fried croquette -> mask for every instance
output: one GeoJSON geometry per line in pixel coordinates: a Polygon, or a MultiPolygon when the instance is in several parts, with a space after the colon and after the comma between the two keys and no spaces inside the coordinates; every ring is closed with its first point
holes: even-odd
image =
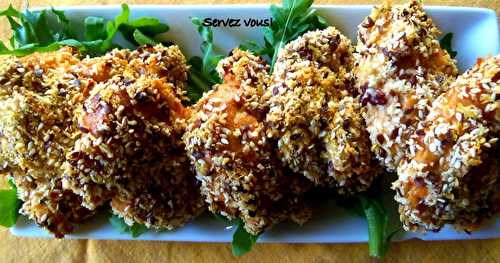
{"type": "Polygon", "coordinates": [[[46,53],[36,53],[20,58],[9,56],[0,56],[0,160],[2,172],[11,177],[17,186],[18,196],[23,202],[20,212],[59,237],[72,231],[75,223],[79,223],[94,213],[81,205],[81,198],[70,190],[63,189],[61,182],[66,153],[70,151],[79,133],[73,114],[74,109],[81,101],[79,80],[71,73],[71,68],[80,62],[79,54],[70,48],[64,48],[58,51],[46,53]]]}
{"type": "Polygon", "coordinates": [[[284,165],[291,168],[295,172],[301,173],[317,185],[324,186],[334,186],[342,193],[350,193],[365,190],[378,173],[378,169],[373,165],[370,147],[362,116],[364,110],[354,89],[352,71],[354,64],[353,49],[349,40],[333,27],[322,30],[309,32],[286,45],[279,53],[275,65],[270,86],[265,95],[269,109],[266,120],[270,128],[267,136],[278,141],[278,154],[284,165]]]}
{"type": "Polygon", "coordinates": [[[202,212],[204,208],[197,181],[190,168],[181,138],[191,111],[180,103],[183,96],[187,69],[184,58],[176,46],[168,47],[157,46],[129,53],[116,51],[107,55],[117,62],[109,65],[104,58],[97,58],[100,63],[94,64],[110,67],[110,69],[95,71],[99,74],[104,71],[111,78],[104,82],[98,83],[90,90],[81,110],[78,124],[82,134],[68,155],[65,178],[68,187],[82,196],[84,206],[93,209],[111,197],[112,211],[125,219],[128,224],[139,223],[156,230],[171,229],[182,225],[202,212]],[[180,66],[170,62],[168,56],[172,56],[172,62],[184,63],[181,71],[177,72],[180,66]],[[96,184],[104,187],[104,191],[97,191],[90,186],[96,184]],[[175,86],[178,81],[182,83],[179,88],[175,86]]]}
{"type": "Polygon", "coordinates": [[[498,193],[500,189],[499,151],[497,143],[500,130],[500,55],[482,61],[457,79],[446,93],[444,93],[433,102],[432,107],[424,122],[416,130],[409,148],[415,153],[398,168],[398,179],[393,186],[397,191],[396,199],[400,205],[400,215],[406,230],[430,230],[437,231],[446,223],[453,224],[458,229],[470,232],[477,228],[480,223],[486,220],[500,210],[498,204],[500,197],[498,193]]]}
{"type": "Polygon", "coordinates": [[[18,188],[18,195],[24,203],[20,211],[59,237],[72,231],[73,225],[92,215],[98,207],[111,201],[113,211],[123,217],[128,224],[139,223],[152,228],[172,229],[203,211],[203,203],[194,174],[190,173],[190,167],[181,138],[189,112],[180,102],[186,99],[187,66],[185,59],[177,46],[165,47],[158,45],[143,47],[135,51],[115,50],[101,57],[80,59],[80,55],[71,48],[64,48],[56,52],[36,53],[20,58],[9,56],[0,56],[0,105],[1,109],[0,138],[2,171],[12,177],[18,188]]]}
{"type": "Polygon", "coordinates": [[[289,219],[303,224],[310,216],[310,210],[304,205],[300,195],[310,187],[309,182],[298,175],[285,172],[280,166],[280,162],[275,157],[272,145],[266,136],[266,127],[264,123],[265,113],[260,102],[262,94],[266,87],[269,67],[262,59],[247,52],[235,49],[230,56],[220,61],[217,68],[223,83],[215,86],[201,98],[195,106],[196,112],[190,120],[184,139],[190,159],[195,167],[198,179],[201,183],[201,189],[210,211],[227,217],[231,219],[240,218],[249,233],[257,235],[274,224],[289,219]]]}
{"type": "Polygon", "coordinates": [[[418,123],[423,120],[428,113],[428,108],[434,99],[447,89],[458,73],[455,62],[445,50],[441,48],[438,39],[440,32],[431,19],[424,11],[420,3],[416,0],[401,6],[393,6],[388,2],[374,8],[371,13],[359,26],[355,73],[359,91],[362,95],[361,101],[366,107],[365,121],[371,142],[373,151],[382,165],[390,171],[395,171],[402,160],[409,155],[408,146],[418,123]]]}

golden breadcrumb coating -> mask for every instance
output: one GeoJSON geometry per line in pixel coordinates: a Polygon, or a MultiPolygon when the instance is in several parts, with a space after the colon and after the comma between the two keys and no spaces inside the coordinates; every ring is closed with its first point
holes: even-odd
{"type": "Polygon", "coordinates": [[[383,165],[390,171],[395,171],[399,164],[408,154],[407,147],[411,135],[416,129],[417,124],[424,119],[428,112],[428,107],[435,98],[444,91],[455,78],[458,72],[454,61],[446,51],[440,47],[438,39],[440,32],[433,23],[432,19],[425,13],[420,3],[416,0],[401,6],[392,6],[389,1],[373,9],[370,15],[361,24],[358,28],[357,63],[355,70],[359,90],[362,95],[361,101],[366,107],[365,121],[372,145],[372,150],[383,165]]]}
{"type": "Polygon", "coordinates": [[[272,77],[272,82],[265,95],[269,110],[265,121],[269,124],[268,136],[278,141],[279,157],[283,163],[294,171],[301,173],[317,185],[336,186],[341,193],[363,191],[370,185],[378,170],[372,165],[370,147],[362,116],[363,109],[353,88],[353,77],[351,73],[354,64],[353,49],[349,40],[333,27],[322,30],[309,32],[288,44],[279,52],[272,77]]]}
{"type": "Polygon", "coordinates": [[[437,231],[446,223],[454,224],[459,230],[472,231],[481,223],[499,211],[500,169],[499,150],[497,144],[500,128],[500,55],[484,60],[479,60],[478,64],[457,79],[448,90],[434,101],[427,117],[415,132],[409,149],[415,154],[398,168],[398,179],[393,186],[397,191],[396,199],[400,204],[401,218],[407,230],[432,230],[437,231]]]}
{"type": "Polygon", "coordinates": [[[97,84],[90,90],[79,115],[78,124],[82,134],[69,154],[66,169],[65,185],[82,196],[84,206],[94,209],[110,198],[113,212],[124,218],[127,224],[139,223],[153,229],[172,229],[182,225],[203,211],[203,202],[195,176],[191,171],[181,138],[191,111],[183,106],[179,97],[183,96],[184,82],[187,69],[184,58],[176,46],[167,47],[157,46],[152,48],[145,48],[133,52],[116,50],[103,57],[97,58],[94,64],[100,69],[94,72],[100,76],[110,78],[97,84]],[[181,66],[171,63],[184,63],[183,70],[177,71],[181,66]],[[101,187],[97,189],[92,184],[96,184],[101,187]],[[180,88],[174,85],[179,81],[180,88]]]}
{"type": "Polygon", "coordinates": [[[8,174],[14,181],[17,187],[19,197],[23,202],[20,212],[59,237],[72,231],[74,223],[78,223],[94,213],[81,206],[81,198],[71,191],[62,189],[61,182],[66,153],[70,150],[79,133],[73,114],[74,108],[81,102],[80,89],[78,79],[70,73],[73,66],[79,63],[79,55],[70,48],[64,48],[58,51],[46,53],[37,53],[21,58],[10,56],[0,56],[0,160],[2,171],[8,174]]]}
{"type": "Polygon", "coordinates": [[[205,94],[194,107],[197,111],[190,120],[184,139],[189,156],[196,170],[198,180],[202,182],[201,189],[211,212],[231,218],[239,218],[244,222],[246,230],[255,236],[276,223],[289,219],[303,224],[310,216],[310,211],[303,205],[300,194],[311,187],[308,181],[297,175],[284,172],[274,154],[272,145],[266,137],[265,115],[260,100],[266,86],[269,68],[263,60],[245,51],[235,49],[228,58],[223,59],[218,65],[217,69],[224,82],[205,94]]]}
{"type": "Polygon", "coordinates": [[[155,228],[174,228],[202,211],[203,203],[194,174],[190,173],[189,161],[185,155],[181,138],[190,111],[185,109],[178,98],[185,100],[187,76],[187,67],[185,59],[177,46],[165,47],[159,45],[154,47],[148,46],[135,51],[115,50],[101,57],[82,59],[72,48],[64,48],[56,52],[38,53],[20,58],[9,56],[0,56],[0,142],[2,171],[12,177],[18,188],[18,196],[24,203],[20,211],[59,237],[72,231],[73,225],[92,215],[99,206],[111,200],[113,211],[124,217],[128,224],[136,222],[155,228]],[[134,151],[114,155],[123,158],[112,162],[129,173],[116,175],[120,170],[116,169],[108,181],[85,175],[99,173],[104,165],[97,159],[102,152],[98,144],[109,145],[121,140],[132,140],[136,145],[119,144],[118,150],[126,149],[134,151]],[[106,102],[104,95],[110,95],[107,100],[117,103],[107,108],[117,110],[118,103],[125,103],[125,125],[127,134],[111,134],[115,130],[101,131],[104,127],[93,124],[105,124],[114,129],[117,123],[110,123],[108,114],[91,115],[87,110],[93,111],[106,105],[96,103],[106,102]],[[86,147],[100,149],[89,155],[75,154],[75,149],[81,149],[84,141],[86,147]],[[134,140],[147,133],[151,135],[151,140],[147,142],[134,140]],[[128,101],[122,90],[128,91],[135,96],[128,101]],[[126,163],[129,169],[123,169],[124,158],[135,158],[126,163]],[[90,135],[90,130],[102,132],[90,135]],[[146,106],[131,107],[132,103],[146,106]],[[127,128],[133,126],[134,121],[138,123],[135,128],[127,128]],[[86,168],[80,172],[77,166],[86,168]],[[169,122],[178,117],[174,124],[169,122]]]}
{"type": "Polygon", "coordinates": [[[87,58],[83,60],[79,67],[73,68],[73,71],[77,72],[79,76],[93,80],[94,82],[88,84],[89,87],[83,91],[86,96],[95,83],[105,82],[115,76],[122,76],[128,79],[133,79],[145,75],[152,78],[161,78],[165,81],[172,84],[177,95],[182,100],[186,100],[187,80],[187,71],[188,69],[185,58],[177,45],[166,47],[160,44],[155,46],[144,46],[132,51],[127,49],[115,49],[99,57],[87,58]]]}

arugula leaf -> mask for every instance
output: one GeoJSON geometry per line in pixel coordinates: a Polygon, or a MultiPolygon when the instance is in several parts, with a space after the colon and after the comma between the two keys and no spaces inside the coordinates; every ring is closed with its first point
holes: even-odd
{"type": "Polygon", "coordinates": [[[241,219],[231,220],[219,214],[213,214],[214,218],[218,221],[231,225],[236,228],[235,232],[233,233],[233,237],[231,245],[232,245],[232,252],[234,256],[241,256],[251,251],[252,247],[256,242],[259,236],[252,235],[245,230],[244,225],[241,219]]]}
{"type": "Polygon", "coordinates": [[[113,40],[117,32],[120,32],[124,38],[136,46],[149,44],[153,45],[161,42],[154,39],[158,34],[167,32],[169,29],[168,25],[161,23],[158,19],[151,17],[143,17],[129,22],[130,10],[127,4],[122,4],[122,12],[112,21],[108,21],[105,28],[106,28],[107,37],[103,41],[101,51],[104,52],[115,47],[113,40]]]}
{"type": "MultiPolygon", "coordinates": [[[[33,12],[26,10],[22,13],[10,6],[5,10],[0,12],[0,16],[5,16],[9,21],[13,35],[10,41],[11,47],[14,49],[28,49],[24,46],[29,46],[35,44],[39,46],[47,46],[62,39],[66,39],[73,38],[74,35],[69,28],[69,20],[59,12],[53,9],[33,12]],[[57,25],[52,25],[49,14],[54,15],[59,24],[57,25]]],[[[8,49],[7,50],[3,50],[5,54],[8,49]]]]}
{"type": "Polygon", "coordinates": [[[0,52],[5,51],[9,50],[7,48],[3,43],[4,42],[0,42],[0,52]]]}
{"type": "Polygon", "coordinates": [[[64,11],[57,10],[52,7],[51,6],[51,10],[54,15],[58,18],[59,22],[63,23],[64,24],[69,24],[70,22],[68,18],[66,16],[64,12],[64,11]]]}
{"type": "Polygon", "coordinates": [[[259,236],[255,236],[249,233],[245,230],[244,225],[242,221],[238,219],[237,222],[237,228],[233,235],[232,246],[232,251],[233,255],[237,256],[241,256],[251,251],[251,250],[253,246],[256,242],[259,236]]]}
{"type": "Polygon", "coordinates": [[[108,21],[106,25],[106,30],[107,36],[103,41],[101,49],[103,52],[106,50],[112,49],[115,44],[113,43],[113,39],[118,31],[120,26],[128,22],[128,19],[130,15],[130,10],[127,4],[123,4],[121,5],[122,9],[121,13],[117,16],[116,16],[114,20],[108,21]]]}
{"type": "Polygon", "coordinates": [[[6,227],[11,227],[16,224],[18,216],[18,212],[21,205],[21,201],[17,197],[17,189],[14,183],[9,179],[9,184],[11,187],[11,189],[0,189],[0,211],[2,211],[0,214],[0,225],[6,227]]]}
{"type": "Polygon", "coordinates": [[[6,9],[2,11],[0,11],[0,16],[15,17],[19,18],[21,15],[22,14],[11,5],[8,5],[10,6],[6,9]]]}
{"type": "Polygon", "coordinates": [[[141,224],[135,224],[130,228],[130,232],[133,238],[136,238],[142,234],[148,231],[148,229],[145,225],[141,224]]]}
{"type": "Polygon", "coordinates": [[[458,52],[454,50],[453,51],[452,45],[453,33],[450,32],[446,34],[445,35],[440,41],[440,43],[441,47],[447,51],[451,57],[451,58],[455,58],[458,52]]]}
{"type": "Polygon", "coordinates": [[[214,218],[218,221],[226,223],[231,223],[231,220],[224,216],[220,214],[213,214],[214,218]]]}
{"type": "Polygon", "coordinates": [[[210,80],[209,82],[208,77],[204,76],[201,70],[202,66],[202,59],[196,56],[188,59],[188,64],[191,65],[188,77],[188,86],[187,95],[191,103],[196,103],[202,96],[204,92],[208,91],[211,87],[210,80]]]}
{"type": "Polygon", "coordinates": [[[201,46],[202,57],[195,56],[190,58],[188,62],[191,66],[188,81],[189,87],[187,95],[192,103],[195,103],[202,96],[204,92],[208,91],[212,85],[222,83],[216,71],[216,67],[218,63],[224,56],[214,54],[213,35],[212,28],[204,26],[202,20],[196,17],[192,17],[192,22],[197,28],[198,31],[203,40],[201,46]]]}
{"type": "Polygon", "coordinates": [[[256,42],[252,40],[240,45],[239,47],[241,50],[245,50],[250,51],[255,55],[260,56],[271,56],[268,54],[273,54],[274,52],[274,48],[266,42],[265,43],[266,46],[262,47],[256,42]]]}
{"type": "Polygon", "coordinates": [[[380,201],[373,198],[370,198],[362,195],[358,195],[357,197],[364,211],[365,217],[367,221],[368,225],[369,241],[369,255],[373,257],[379,258],[383,258],[389,250],[390,242],[394,235],[398,233],[401,229],[399,228],[395,230],[389,231],[389,218],[387,214],[380,201]]]}
{"type": "Polygon", "coordinates": [[[26,29],[31,30],[28,35],[33,38],[30,43],[38,42],[36,43],[51,43],[54,41],[53,36],[48,28],[47,12],[30,12],[29,10],[25,10],[24,14],[25,22],[24,19],[21,19],[23,25],[26,29]]]}
{"type": "Polygon", "coordinates": [[[89,16],[91,17],[86,17],[84,21],[84,38],[89,41],[100,40],[107,38],[107,34],[105,26],[105,22],[104,18],[100,17],[89,16]]]}
{"type": "Polygon", "coordinates": [[[142,17],[137,19],[120,25],[119,29],[123,36],[129,41],[137,45],[141,45],[142,40],[149,39],[147,44],[155,44],[160,42],[153,39],[158,35],[166,32],[169,30],[169,26],[160,22],[157,18],[151,17],[142,17]],[[136,37],[136,35],[140,35],[145,37],[136,37]]]}
{"type": "Polygon", "coordinates": [[[283,0],[281,8],[273,4],[270,9],[273,21],[270,27],[263,28],[264,41],[264,45],[260,46],[254,41],[249,42],[240,46],[243,49],[249,50],[260,56],[267,55],[271,60],[270,66],[272,71],[273,67],[280,49],[289,42],[295,39],[306,32],[313,30],[326,28],[328,25],[327,21],[322,17],[316,14],[316,9],[311,8],[313,0],[283,0]]]}
{"type": "Polygon", "coordinates": [[[221,81],[216,71],[216,67],[218,63],[224,56],[220,55],[215,55],[213,51],[214,47],[213,42],[213,32],[211,28],[204,26],[202,20],[196,17],[192,17],[192,23],[196,25],[197,29],[203,40],[201,47],[202,55],[203,53],[202,60],[202,66],[201,71],[203,75],[207,77],[211,84],[216,84],[221,82],[221,81]]]}
{"type": "Polygon", "coordinates": [[[160,22],[157,18],[151,17],[141,17],[141,18],[134,20],[129,23],[129,25],[139,29],[145,34],[149,36],[152,35],[161,34],[166,32],[170,29],[168,25],[166,24],[160,23],[160,22]]]}
{"type": "Polygon", "coordinates": [[[383,258],[388,251],[393,237],[402,230],[400,223],[390,222],[389,214],[386,209],[397,209],[389,204],[385,203],[388,206],[383,206],[384,202],[390,202],[392,200],[394,193],[387,190],[396,175],[392,174],[382,174],[373,182],[371,187],[366,191],[362,193],[359,193],[347,199],[343,198],[337,199],[337,204],[342,207],[343,207],[352,214],[357,216],[364,217],[367,221],[369,238],[368,242],[369,248],[369,255],[378,258],[383,258]],[[392,227],[391,223],[398,225],[392,227]]]}
{"type": "Polygon", "coordinates": [[[122,4],[123,14],[116,17],[112,27],[110,26],[111,29],[116,29],[121,32],[125,39],[126,39],[135,45],[156,44],[161,42],[154,39],[157,35],[167,32],[169,30],[169,26],[160,22],[157,18],[151,17],[142,17],[135,20],[129,21],[129,17],[130,13],[128,6],[126,4],[122,4]]]}
{"type": "Polygon", "coordinates": [[[158,44],[156,43],[158,42],[144,34],[138,29],[136,29],[133,34],[134,40],[140,45],[151,45],[158,44]]]}
{"type": "Polygon", "coordinates": [[[31,12],[30,9],[20,12],[11,6],[0,12],[0,17],[5,16],[9,22],[12,32],[12,36],[10,40],[10,49],[3,43],[0,44],[0,54],[10,54],[18,56],[23,56],[35,52],[44,52],[56,50],[63,46],[68,45],[77,48],[83,53],[91,55],[100,55],[112,49],[120,46],[114,42],[115,35],[119,32],[129,41],[134,45],[153,44],[160,43],[155,39],[158,34],[166,32],[170,28],[165,24],[161,23],[158,19],[151,17],[142,17],[135,20],[129,21],[130,11],[128,5],[122,3],[122,11],[115,19],[106,22],[102,17],[89,17],[85,18],[83,30],[74,26],[66,16],[63,11],[52,9],[31,12]],[[83,38],[78,39],[74,32],[83,31],[83,38]]]}
{"type": "Polygon", "coordinates": [[[148,230],[146,226],[142,224],[139,224],[135,223],[131,226],[125,223],[124,219],[118,216],[113,214],[109,219],[110,224],[117,230],[122,233],[130,233],[133,238],[137,238],[148,230]]]}

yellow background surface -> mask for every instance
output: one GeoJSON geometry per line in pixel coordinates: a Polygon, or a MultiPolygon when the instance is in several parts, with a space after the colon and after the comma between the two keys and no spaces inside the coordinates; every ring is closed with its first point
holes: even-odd
{"type": "MultiPolygon", "coordinates": [[[[374,260],[368,256],[368,249],[366,244],[336,244],[332,245],[314,244],[257,244],[252,252],[240,258],[236,258],[232,256],[229,244],[191,243],[135,241],[113,241],[34,239],[15,237],[10,234],[6,228],[0,228],[0,262],[155,262],[231,262],[235,261],[250,262],[365,262],[374,260]]],[[[500,239],[490,240],[456,241],[434,242],[415,240],[394,243],[384,261],[394,262],[500,262],[500,239]]],[[[219,3],[235,4],[240,3],[269,3],[269,1],[226,0],[222,1],[190,0],[130,0],[125,2],[132,4],[196,4],[219,3]]],[[[478,6],[495,9],[500,15],[500,0],[425,0],[425,4],[432,5],[478,6]]],[[[30,0],[30,6],[93,4],[119,4],[122,0],[30,0]]],[[[315,1],[324,4],[372,4],[380,2],[376,0],[340,0],[336,1],[315,1]]],[[[10,1],[17,9],[23,6],[24,0],[0,0],[0,8],[5,8],[10,1]]],[[[0,21],[0,39],[6,39],[8,27],[5,21],[0,21]]]]}

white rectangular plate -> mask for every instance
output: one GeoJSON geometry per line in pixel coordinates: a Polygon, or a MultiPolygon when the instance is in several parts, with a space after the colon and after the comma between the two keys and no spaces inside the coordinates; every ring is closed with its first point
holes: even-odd
{"type": "MultiPolygon", "coordinates": [[[[500,41],[497,17],[493,10],[477,8],[445,7],[427,7],[426,10],[444,33],[454,32],[453,46],[458,52],[457,58],[460,70],[463,71],[473,65],[477,58],[500,53],[500,41]]],[[[202,18],[206,17],[222,19],[227,18],[236,18],[241,19],[270,17],[268,5],[220,5],[216,6],[200,5],[169,6],[159,5],[155,6],[131,6],[132,17],[145,16],[154,16],[168,23],[171,29],[165,36],[170,40],[179,45],[187,57],[199,55],[201,38],[189,19],[194,16],[202,18]]],[[[337,207],[329,200],[316,209],[313,219],[302,227],[289,223],[283,223],[268,231],[259,238],[259,242],[314,243],[331,243],[366,242],[368,238],[366,222],[361,218],[350,215],[343,209],[337,207]]],[[[138,240],[188,241],[196,242],[231,242],[233,229],[227,228],[223,222],[219,222],[207,214],[174,231],[156,233],[149,232],[140,236],[138,240]]],[[[370,12],[372,6],[316,6],[320,14],[355,42],[357,26],[370,12]]],[[[399,236],[399,240],[414,238],[429,240],[482,239],[500,237],[500,218],[496,218],[471,235],[457,232],[450,227],[444,228],[441,232],[424,234],[412,233],[405,233],[399,236]]],[[[261,28],[238,27],[214,28],[214,41],[221,52],[226,55],[229,50],[249,40],[262,41],[261,28]]],[[[132,239],[129,234],[119,233],[108,223],[103,215],[92,219],[77,228],[77,232],[66,238],[93,239],[132,239]]],[[[100,16],[110,19],[121,11],[119,6],[87,7],[61,7],[71,19],[81,21],[87,16],[100,16]]],[[[16,226],[10,229],[14,235],[32,237],[52,237],[47,232],[21,216],[16,226]]],[[[392,222],[396,222],[398,215],[393,215],[392,222]]],[[[389,196],[388,203],[394,203],[389,196]]]]}

